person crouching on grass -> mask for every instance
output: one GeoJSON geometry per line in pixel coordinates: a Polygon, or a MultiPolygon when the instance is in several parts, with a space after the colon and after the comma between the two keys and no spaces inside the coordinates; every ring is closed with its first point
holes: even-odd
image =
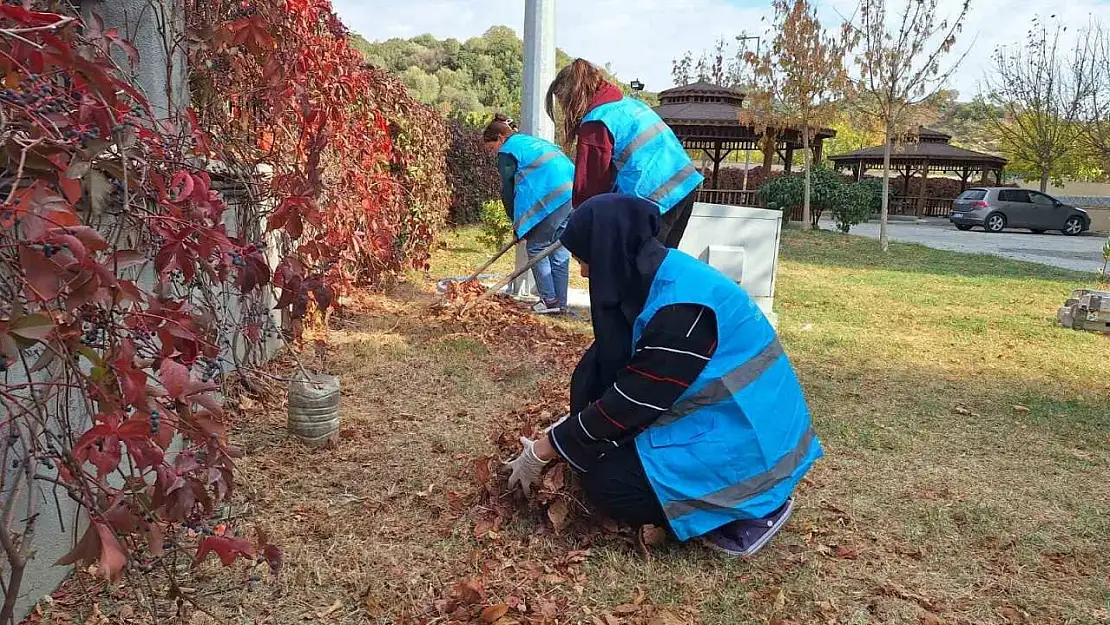
{"type": "Polygon", "coordinates": [[[583,59],[577,59],[556,75],[546,95],[546,113],[554,121],[556,102],[562,111],[566,143],[576,143],[573,204],[577,207],[595,195],[612,192],[637,196],[651,201],[662,216],[659,238],[668,248],[678,248],[693,209],[697,190],[704,179],[671,129],[648,105],[636,99],[624,96],[619,88],[606,80],[602,71],[583,59]]]}
{"type": "Polygon", "coordinates": [[[507,466],[510,488],[519,485],[528,496],[548,463],[561,458],[578,472],[590,503],[610,517],[630,524],[666,526],[681,542],[699,537],[710,547],[729,555],[752,556],[781,529],[793,511],[793,490],[822,453],[799,382],[770,323],[748,294],[727,276],[681,251],[668,249],[657,240],[660,215],[652,202],[625,195],[607,194],[593,198],[574,210],[561,239],[588,278],[595,341],[572,373],[570,413],[535,441],[522,437],[523,452],[507,466]]]}
{"type": "MultiPolygon", "coordinates": [[[[531,260],[559,240],[572,209],[573,164],[557,146],[543,139],[518,132],[511,119],[499,113],[483,132],[483,140],[487,149],[498,158],[502,200],[516,237],[525,240],[527,254],[531,260]]],[[[567,310],[570,254],[562,247],[531,267],[540,299],[532,309],[542,314],[558,313],[567,310]]]]}

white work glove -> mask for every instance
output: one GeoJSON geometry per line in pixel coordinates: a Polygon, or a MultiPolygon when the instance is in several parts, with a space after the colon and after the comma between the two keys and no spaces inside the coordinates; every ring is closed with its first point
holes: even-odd
{"type": "Polygon", "coordinates": [[[507,485],[511,490],[519,484],[526,497],[530,498],[533,485],[540,482],[543,471],[549,461],[544,461],[538,458],[534,451],[535,442],[527,437],[520,437],[523,448],[522,452],[517,458],[505,464],[511,472],[507,485]]]}
{"type": "Polygon", "coordinates": [[[551,431],[569,418],[569,413],[564,415],[555,422],[546,428],[544,431],[545,434],[550,434],[551,431]]]}

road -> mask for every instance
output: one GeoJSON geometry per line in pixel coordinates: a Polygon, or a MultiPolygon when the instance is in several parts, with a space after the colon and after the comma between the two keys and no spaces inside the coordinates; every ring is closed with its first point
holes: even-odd
{"type": "MultiPolygon", "coordinates": [[[[1069,238],[1059,233],[1034,234],[1027,231],[1008,231],[998,234],[990,234],[978,229],[965,232],[958,231],[946,220],[932,219],[916,223],[894,222],[889,223],[889,237],[895,241],[921,244],[931,248],[966,253],[981,253],[1085,272],[1099,272],[1103,266],[1102,250],[1106,240],[1105,236],[1088,234],[1069,238]]],[[[851,234],[877,239],[879,235],[879,225],[878,220],[853,227],[851,234]]],[[[822,228],[834,228],[832,222],[822,224],[822,228]]]]}

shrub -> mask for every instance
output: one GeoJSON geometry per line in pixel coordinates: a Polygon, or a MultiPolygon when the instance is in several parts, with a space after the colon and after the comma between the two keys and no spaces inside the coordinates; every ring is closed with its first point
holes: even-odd
{"type": "MultiPolygon", "coordinates": [[[[759,187],[759,194],[766,208],[782,211],[784,221],[789,222],[793,213],[802,207],[804,202],[805,182],[803,176],[798,174],[774,176],[759,187]]],[[[830,169],[823,167],[815,167],[811,174],[811,210],[812,224],[816,228],[823,213],[834,206],[837,193],[842,184],[840,176],[830,169]]]]}
{"type": "Polygon", "coordinates": [[[447,154],[447,183],[450,194],[449,222],[454,225],[464,225],[482,222],[485,203],[498,197],[500,193],[500,178],[493,158],[486,152],[479,133],[469,129],[454,121],[448,121],[448,131],[450,144],[447,154]]]}
{"type": "Polygon", "coordinates": [[[873,184],[866,181],[846,184],[841,184],[835,194],[832,211],[838,230],[847,234],[852,226],[868,221],[877,203],[881,204],[881,197],[873,184]]]}
{"type": "Polygon", "coordinates": [[[513,224],[508,218],[501,200],[488,200],[481,205],[482,231],[479,237],[479,241],[492,251],[498,251],[514,237],[513,224]]]}

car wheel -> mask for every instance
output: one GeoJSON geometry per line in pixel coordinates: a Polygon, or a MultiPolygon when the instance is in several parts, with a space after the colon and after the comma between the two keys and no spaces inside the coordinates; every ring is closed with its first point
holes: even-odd
{"type": "Polygon", "coordinates": [[[1084,223],[1082,218],[1077,216],[1073,216],[1068,218],[1062,231],[1064,235],[1073,236],[1080,235],[1083,231],[1084,223]]]}
{"type": "Polygon", "coordinates": [[[988,232],[997,233],[1001,232],[1005,229],[1007,222],[1006,217],[1000,213],[993,213],[987,217],[984,226],[988,232]]]}
{"type": "Polygon", "coordinates": [[[956,227],[959,231],[968,231],[972,229],[972,225],[961,224],[957,224],[956,227]]]}
{"type": "Polygon", "coordinates": [[[1038,235],[1043,234],[1047,231],[1046,230],[1040,229],[1031,229],[1031,232],[1038,235]]]}

